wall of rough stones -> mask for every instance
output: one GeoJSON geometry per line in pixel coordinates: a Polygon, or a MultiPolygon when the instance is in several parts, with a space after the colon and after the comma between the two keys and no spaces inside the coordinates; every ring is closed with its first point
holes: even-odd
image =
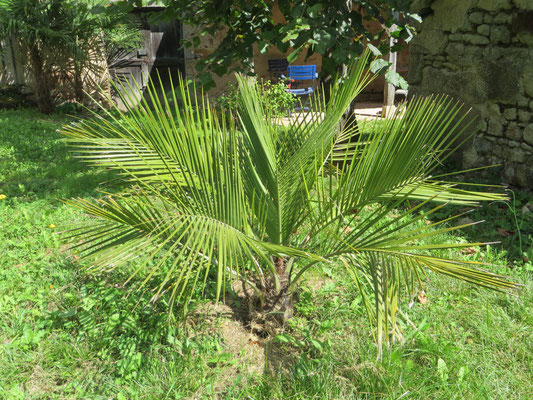
{"type": "Polygon", "coordinates": [[[414,3],[414,10],[423,16],[423,22],[419,28],[419,34],[411,41],[409,71],[410,95],[427,95],[433,93],[441,93],[452,95],[473,108],[472,114],[477,117],[471,128],[478,131],[463,149],[461,159],[464,168],[503,163],[503,177],[507,182],[519,186],[533,188],[533,0],[421,0],[414,3]]]}

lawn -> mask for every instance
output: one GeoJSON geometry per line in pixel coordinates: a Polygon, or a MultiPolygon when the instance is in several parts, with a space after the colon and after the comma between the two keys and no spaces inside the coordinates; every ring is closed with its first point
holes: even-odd
{"type": "Polygon", "coordinates": [[[533,201],[533,195],[516,191],[514,204],[495,203],[468,216],[488,221],[448,238],[455,241],[499,241],[503,243],[463,250],[461,257],[498,264],[494,271],[509,275],[524,286],[518,295],[491,292],[429,273],[423,290],[410,305],[407,298],[402,306],[408,317],[402,319],[405,341],[390,348],[379,363],[367,318],[353,282],[334,266],[317,269],[300,290],[296,312],[285,332],[274,340],[257,337],[244,328],[235,310],[242,306],[237,297],[228,296],[227,304],[213,305],[208,296],[195,298],[186,316],[179,310],[168,316],[165,300],[150,306],[142,292],[132,292],[121,286],[128,274],[119,272],[97,277],[84,271],[85,263],[60,240],[60,232],[88,218],[58,201],[62,198],[99,196],[98,189],[114,190],[117,178],[106,171],[86,167],[70,155],[56,130],[73,119],[60,112],[46,118],[31,109],[0,111],[0,194],[7,196],[0,203],[0,398],[18,399],[350,399],[530,399],[533,395],[533,302],[532,264],[524,262],[524,254],[532,246],[533,222],[525,203],[533,201]]]}

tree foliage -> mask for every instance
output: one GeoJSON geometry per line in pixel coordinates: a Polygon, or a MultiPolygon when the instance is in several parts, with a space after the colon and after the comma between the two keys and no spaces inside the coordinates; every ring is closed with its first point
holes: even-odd
{"type": "Polygon", "coordinates": [[[223,294],[228,282],[241,281],[248,290],[253,289],[266,315],[282,313],[289,308],[290,296],[305,273],[322,262],[344,268],[360,289],[371,320],[376,325],[378,345],[401,334],[396,320],[401,293],[414,293],[426,269],[497,290],[515,286],[501,276],[480,269],[481,263],[441,257],[433,253],[444,248],[463,248],[474,243],[442,243],[442,233],[458,230],[466,225],[448,226],[449,219],[428,224],[423,222],[447,204],[476,205],[481,201],[503,199],[499,193],[470,192],[432,176],[439,161],[458,143],[467,112],[447,98],[418,99],[409,103],[408,107],[372,130],[337,129],[345,109],[373,78],[366,69],[369,53],[364,53],[357,63],[352,62],[345,82],[334,84],[328,104],[316,97],[313,109],[284,127],[269,113],[254,79],[238,76],[242,100],[237,123],[214,114],[206,98],[196,96],[183,85],[160,100],[153,86],[142,104],[122,115],[112,112],[65,127],[63,131],[82,158],[91,163],[119,171],[132,184],[128,190],[94,200],[74,199],[67,202],[95,217],[93,224],[74,228],[69,235],[82,254],[93,257],[93,271],[109,271],[139,259],[131,275],[141,277],[141,288],[151,289],[154,301],[162,296],[183,304],[207,284],[215,285],[218,298],[223,294]]]}
{"type": "MultiPolygon", "coordinates": [[[[410,21],[418,16],[408,13],[412,0],[365,0],[361,1],[343,0],[227,0],[220,1],[200,0],[193,1],[181,0],[162,0],[157,3],[167,6],[162,16],[166,18],[177,18],[190,25],[199,28],[195,35],[186,42],[186,46],[198,45],[202,36],[206,34],[223,34],[223,40],[215,51],[197,63],[197,69],[205,71],[199,76],[203,84],[212,84],[210,72],[220,76],[230,72],[252,70],[253,48],[257,44],[260,53],[266,53],[270,48],[274,47],[283,52],[289,52],[288,61],[294,61],[302,51],[306,51],[308,57],[315,53],[323,55],[322,64],[322,78],[333,77],[339,70],[340,66],[349,64],[350,60],[361,55],[366,42],[373,41],[384,55],[389,51],[389,34],[398,39],[410,40],[413,30],[410,21]],[[378,32],[371,32],[366,24],[371,21],[378,22],[382,27],[378,32]],[[273,12],[278,8],[284,21],[275,21],[273,12]]],[[[140,2],[134,0],[126,0],[120,4],[131,6],[140,2]]],[[[397,51],[401,47],[399,43],[390,50],[397,51]]]]}

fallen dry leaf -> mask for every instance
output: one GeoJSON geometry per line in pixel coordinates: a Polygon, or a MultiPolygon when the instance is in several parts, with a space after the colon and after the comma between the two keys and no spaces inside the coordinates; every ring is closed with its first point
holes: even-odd
{"type": "Polygon", "coordinates": [[[507,237],[512,235],[515,233],[512,231],[500,228],[497,228],[498,234],[503,237],[507,237]]]}
{"type": "Polygon", "coordinates": [[[422,304],[427,304],[429,300],[424,290],[421,290],[418,295],[417,297],[418,301],[422,304]]]}
{"type": "Polygon", "coordinates": [[[473,247],[468,247],[460,250],[460,253],[466,255],[472,255],[477,253],[479,251],[473,247]]]}

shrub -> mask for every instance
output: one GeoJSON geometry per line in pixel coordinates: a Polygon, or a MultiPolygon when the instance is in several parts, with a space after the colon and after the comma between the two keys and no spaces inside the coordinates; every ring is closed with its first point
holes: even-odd
{"type": "MultiPolygon", "coordinates": [[[[258,88],[264,101],[263,105],[272,116],[277,117],[281,117],[285,116],[294,109],[299,100],[297,97],[286,91],[287,85],[284,81],[273,83],[268,80],[257,83],[258,88]]],[[[228,109],[234,112],[238,111],[240,94],[238,86],[236,82],[230,82],[226,91],[216,99],[214,103],[217,110],[221,112],[228,109]]]]}

